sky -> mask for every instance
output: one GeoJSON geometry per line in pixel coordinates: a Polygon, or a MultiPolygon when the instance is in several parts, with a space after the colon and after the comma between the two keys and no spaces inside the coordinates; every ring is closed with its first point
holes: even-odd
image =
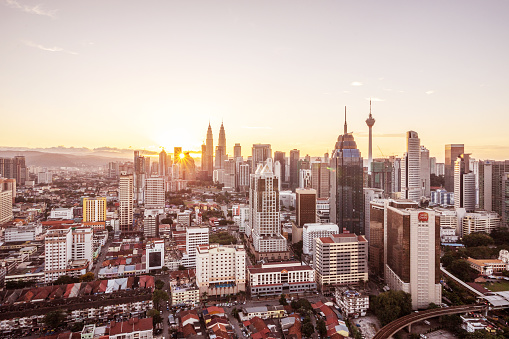
{"type": "Polygon", "coordinates": [[[0,0],[0,147],[49,148],[54,147],[140,149],[155,151],[181,146],[186,150],[199,151],[210,121],[216,145],[222,120],[226,131],[228,153],[233,154],[234,143],[241,143],[243,156],[250,155],[252,143],[270,143],[273,150],[301,149],[301,155],[321,156],[332,149],[344,123],[344,107],[347,107],[348,131],[353,133],[363,156],[367,158],[368,130],[365,123],[372,100],[374,157],[404,154],[405,148],[405,131],[418,131],[421,141],[439,161],[443,161],[445,143],[464,143],[466,152],[478,159],[509,159],[509,135],[506,131],[509,121],[509,19],[509,0],[467,1],[299,1],[295,0],[219,1],[138,1],[0,0]]]}

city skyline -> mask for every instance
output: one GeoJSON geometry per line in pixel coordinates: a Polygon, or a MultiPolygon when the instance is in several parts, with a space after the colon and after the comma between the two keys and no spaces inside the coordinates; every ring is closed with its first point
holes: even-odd
{"type": "Polygon", "coordinates": [[[486,3],[457,1],[416,3],[390,2],[353,3],[326,1],[315,4],[297,4],[287,1],[247,3],[224,1],[214,3],[202,2],[199,9],[187,3],[156,2],[149,6],[140,3],[110,2],[71,3],[63,1],[41,1],[36,4],[11,0],[0,3],[2,76],[0,86],[4,126],[21,126],[2,130],[0,147],[71,147],[141,149],[157,152],[179,146],[198,154],[210,120],[216,142],[222,120],[226,126],[227,154],[232,155],[234,143],[241,143],[244,157],[249,155],[252,143],[270,143],[273,150],[288,151],[297,147],[303,155],[320,156],[331,151],[343,125],[343,106],[347,106],[349,127],[362,154],[367,158],[369,99],[376,124],[373,128],[373,158],[404,154],[405,132],[415,130],[432,156],[443,162],[445,144],[462,143],[474,159],[507,159],[509,139],[503,128],[509,121],[504,95],[508,89],[507,45],[499,43],[508,39],[509,24],[505,18],[509,4],[497,0],[486,3]]]}

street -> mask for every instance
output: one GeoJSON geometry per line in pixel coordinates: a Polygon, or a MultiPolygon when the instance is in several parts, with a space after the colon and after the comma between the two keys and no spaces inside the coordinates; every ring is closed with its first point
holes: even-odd
{"type": "Polygon", "coordinates": [[[98,279],[98,273],[104,261],[110,245],[112,243],[113,239],[113,235],[108,235],[108,240],[106,244],[101,248],[101,252],[94,267],[93,272],[96,279],[98,279]]]}

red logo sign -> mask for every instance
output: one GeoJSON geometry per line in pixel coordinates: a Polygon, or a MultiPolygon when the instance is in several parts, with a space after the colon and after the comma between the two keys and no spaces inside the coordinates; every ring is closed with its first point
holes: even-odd
{"type": "Polygon", "coordinates": [[[420,212],[418,215],[418,220],[421,221],[428,221],[428,213],[424,212],[420,212]]]}

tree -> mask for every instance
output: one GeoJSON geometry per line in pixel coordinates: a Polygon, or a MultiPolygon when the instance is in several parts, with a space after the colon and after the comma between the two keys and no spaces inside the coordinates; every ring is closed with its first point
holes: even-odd
{"type": "Polygon", "coordinates": [[[159,290],[163,290],[161,289],[163,288],[165,284],[162,280],[159,279],[155,281],[155,288],[159,290]]]}
{"type": "Polygon", "coordinates": [[[297,302],[297,300],[292,300],[290,304],[290,305],[295,312],[299,307],[299,306],[297,302]]]}
{"type": "Polygon", "coordinates": [[[162,301],[167,301],[169,298],[168,294],[166,292],[159,289],[156,289],[153,293],[153,295],[152,299],[157,308],[159,308],[161,300],[162,301]]]}
{"type": "Polygon", "coordinates": [[[66,316],[62,310],[58,310],[54,311],[51,311],[46,314],[43,321],[48,328],[55,329],[62,325],[66,319],[66,316]]]}
{"type": "Polygon", "coordinates": [[[239,310],[236,308],[234,308],[231,313],[231,315],[239,321],[240,321],[239,314],[239,310]]]}
{"type": "Polygon", "coordinates": [[[165,273],[169,271],[169,268],[167,266],[163,266],[162,268],[162,272],[165,273]]]}
{"type": "Polygon", "coordinates": [[[380,321],[383,326],[405,315],[410,314],[412,310],[411,295],[402,291],[398,291],[390,290],[391,291],[384,292],[373,298],[373,302],[370,303],[374,312],[380,321]]]}
{"type": "Polygon", "coordinates": [[[203,292],[201,296],[201,299],[203,303],[204,306],[208,298],[208,294],[207,292],[203,292]]]}
{"type": "Polygon", "coordinates": [[[321,317],[317,322],[317,328],[318,332],[322,338],[326,336],[327,332],[327,330],[325,322],[321,317]]]}
{"type": "Polygon", "coordinates": [[[471,276],[472,270],[468,262],[463,259],[458,259],[456,260],[455,260],[449,265],[447,269],[448,271],[459,279],[463,281],[467,282],[471,281],[471,276]]]}
{"type": "Polygon", "coordinates": [[[440,308],[439,306],[434,303],[430,303],[428,307],[428,309],[435,309],[440,308]]]}
{"type": "Polygon", "coordinates": [[[79,282],[90,282],[95,280],[95,276],[93,272],[88,272],[80,276],[79,280],[81,281],[79,282]]]}
{"type": "Polygon", "coordinates": [[[303,241],[300,241],[296,243],[291,245],[292,250],[296,257],[300,260],[303,252],[303,241]]]}
{"type": "Polygon", "coordinates": [[[284,306],[288,305],[288,303],[284,294],[280,294],[282,295],[280,296],[279,301],[280,305],[284,306]]]}
{"type": "Polygon", "coordinates": [[[471,233],[471,234],[464,236],[462,239],[463,244],[468,248],[468,247],[489,246],[495,244],[494,239],[487,234],[485,233],[471,233]]]}
{"type": "Polygon", "coordinates": [[[306,337],[310,337],[314,332],[314,328],[311,322],[307,322],[303,324],[302,328],[302,332],[306,337]]]}
{"type": "Polygon", "coordinates": [[[81,332],[83,330],[84,324],[83,322],[75,322],[71,327],[71,329],[70,327],[71,332],[81,332]]]}
{"type": "Polygon", "coordinates": [[[173,221],[171,218],[165,218],[161,220],[160,223],[163,224],[167,224],[172,225],[173,221]]]}
{"type": "Polygon", "coordinates": [[[155,328],[156,324],[157,324],[162,322],[162,318],[159,311],[155,309],[150,309],[152,310],[147,311],[147,317],[152,317],[153,321],[153,325],[155,328]]]}
{"type": "Polygon", "coordinates": [[[179,265],[178,268],[178,270],[186,270],[186,267],[183,265],[179,265]]]}
{"type": "Polygon", "coordinates": [[[56,285],[69,284],[79,282],[79,279],[74,278],[66,275],[63,275],[59,277],[55,280],[53,284],[56,285]]]}
{"type": "Polygon", "coordinates": [[[109,225],[107,226],[106,227],[107,231],[109,232],[113,232],[113,227],[109,225]]]}

